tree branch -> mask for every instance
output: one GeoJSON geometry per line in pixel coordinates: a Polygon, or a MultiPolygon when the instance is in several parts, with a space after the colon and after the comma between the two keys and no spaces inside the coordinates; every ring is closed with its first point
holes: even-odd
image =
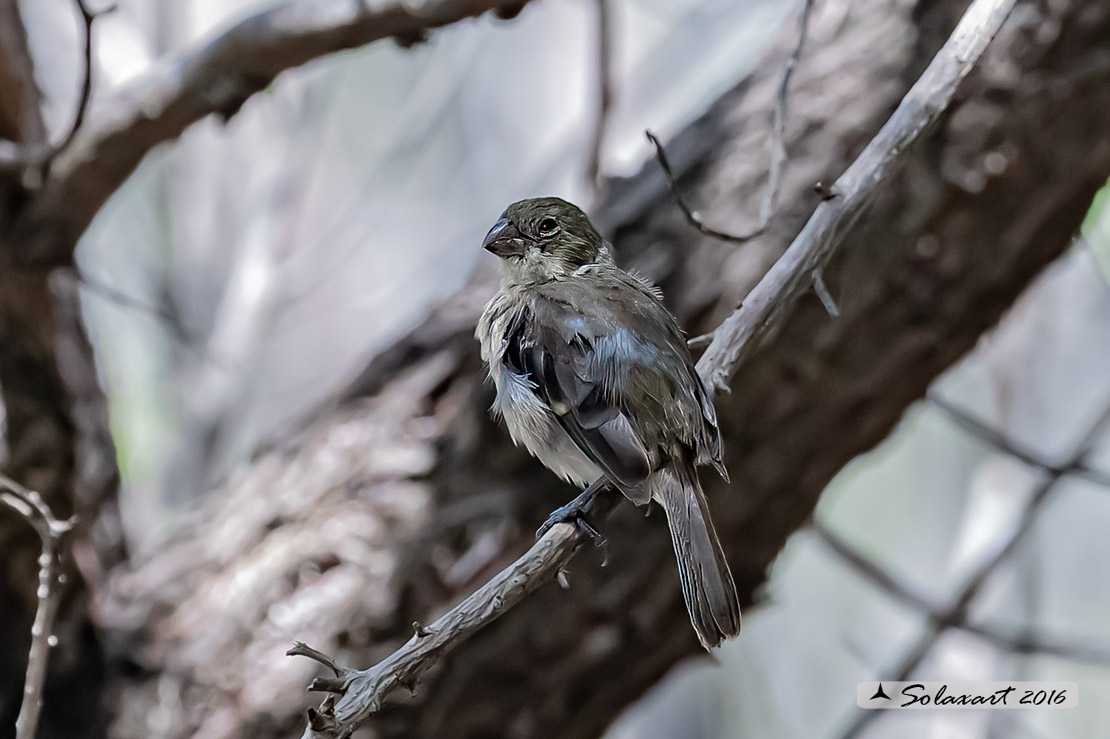
{"type": "MultiPolygon", "coordinates": [[[[714,340],[696,368],[707,387],[723,387],[734,370],[786,313],[785,308],[808,290],[816,269],[843,245],[843,237],[881,183],[894,173],[914,141],[938,118],[951,101],[960,81],[968,74],[1002,24],[1016,0],[975,0],[943,47],[886,124],[837,182],[838,200],[822,203],[789,249],[756,286],[748,300],[714,332],[714,340]],[[780,310],[766,300],[782,302],[780,310]]],[[[386,692],[417,675],[435,658],[441,657],[559,571],[586,537],[578,527],[560,526],[553,527],[522,557],[437,622],[447,619],[457,633],[438,635],[431,650],[418,638],[411,639],[391,656],[369,670],[348,673],[341,684],[328,683],[340,693],[338,700],[327,700],[318,713],[312,712],[304,736],[319,739],[345,737],[381,706],[386,692]],[[518,577],[530,572],[523,582],[518,577]]],[[[598,501],[611,501],[613,496],[599,496],[598,501]]]]}
{"type": "MultiPolygon", "coordinates": [[[[413,686],[423,671],[437,659],[511,608],[525,596],[554,577],[570,559],[584,535],[578,527],[564,522],[555,525],[523,555],[471,595],[427,627],[414,624],[414,636],[392,655],[368,670],[351,670],[337,667],[327,655],[299,643],[286,654],[308,656],[337,671],[337,679],[314,680],[309,690],[326,690],[342,695],[339,699],[312,712],[302,739],[330,739],[334,737],[347,737],[365,720],[380,709],[385,698],[397,686],[413,686]]],[[[594,500],[609,500],[596,508],[611,505],[614,495],[594,500]]]]}
{"type": "Polygon", "coordinates": [[[697,365],[708,386],[723,390],[736,367],[777,331],[793,303],[807,292],[815,277],[844,244],[844,236],[874,198],[880,184],[890,178],[904,161],[906,151],[947,109],[959,85],[975,65],[1015,4],[1015,0],[975,0],[964,14],[955,30],[876,136],[830,189],[837,197],[821,202],[803,229],[784,254],[744,300],[744,304],[724,320],[697,365]]]}
{"type": "Polygon", "coordinates": [[[53,623],[58,609],[61,583],[56,574],[61,539],[75,525],[75,519],[60,521],[55,518],[46,503],[38,493],[27,489],[0,474],[0,501],[27,519],[41,539],[42,553],[39,559],[39,583],[37,592],[38,604],[32,628],[32,637],[21,707],[16,724],[16,739],[34,739],[42,706],[42,690],[50,649],[57,643],[53,632],[53,623]]]}
{"type": "Polygon", "coordinates": [[[229,121],[252,95],[266,88],[282,72],[326,55],[391,37],[406,47],[424,40],[429,31],[493,10],[504,16],[526,4],[529,0],[432,0],[418,4],[397,0],[369,3],[346,0],[296,0],[246,18],[200,48],[163,60],[139,80],[106,97],[52,165],[50,175],[15,228],[16,239],[23,242],[19,255],[30,263],[44,267],[70,264],[74,245],[102,205],[124,182],[153,147],[178,137],[188,126],[213,113],[229,121]]]}
{"type": "Polygon", "coordinates": [[[207,360],[212,360],[199,341],[185,325],[180,317],[167,308],[153,305],[97,279],[89,277],[78,270],[74,270],[73,277],[77,284],[86,289],[89,293],[126,310],[130,310],[149,317],[164,326],[171,336],[184,346],[196,352],[207,360]]]}

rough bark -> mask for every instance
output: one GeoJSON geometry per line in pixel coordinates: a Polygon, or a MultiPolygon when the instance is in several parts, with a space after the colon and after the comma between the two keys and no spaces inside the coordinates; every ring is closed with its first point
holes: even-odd
{"type": "MultiPolygon", "coordinates": [[[[296,436],[271,447],[237,481],[214,493],[200,520],[131,572],[120,569],[97,597],[106,630],[138,670],[121,681],[115,736],[147,736],[158,722],[172,736],[275,736],[296,731],[312,663],[281,656],[297,638],[359,666],[371,664],[408,636],[413,620],[426,623],[524,549],[545,512],[571,492],[512,446],[485,413],[490,399],[471,334],[475,316],[493,288],[494,271],[483,269],[469,287],[369,366],[338,405],[321,409],[296,436]]],[[[787,537],[807,520],[824,485],[847,461],[879,442],[934,378],[975,344],[1043,267],[1064,251],[1110,164],[1110,3],[1073,0],[1050,4],[1022,3],[953,108],[850,236],[850,247],[824,274],[842,313],[832,320],[815,296],[793,307],[784,331],[745,362],[718,403],[733,483],[704,479],[738,586],[750,604],[787,537]]],[[[698,651],[682,605],[664,525],[624,506],[602,527],[611,545],[608,568],[588,555],[573,563],[568,591],[546,586],[427,675],[412,699],[396,700],[372,726],[381,737],[594,736],[677,661],[698,651]]],[[[794,235],[817,200],[809,186],[833,179],[887,116],[960,15],[966,2],[824,1],[813,21],[812,39],[795,80],[787,138],[791,160],[782,185],[782,209],[768,235],[739,249],[706,239],[683,222],[653,162],[631,180],[612,183],[597,216],[625,265],[636,267],[663,285],[670,304],[693,335],[711,328],[732,309],[794,235]]],[[[728,92],[667,146],[682,186],[710,224],[740,232],[756,221],[766,158],[763,144],[778,68],[791,43],[785,38],[756,73],[728,92]]]]}

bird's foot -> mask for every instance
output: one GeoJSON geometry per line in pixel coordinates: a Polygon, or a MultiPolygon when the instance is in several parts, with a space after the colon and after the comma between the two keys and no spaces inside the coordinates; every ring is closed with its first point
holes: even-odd
{"type": "Polygon", "coordinates": [[[595,482],[569,503],[555,510],[536,532],[536,540],[540,538],[555,525],[561,523],[568,523],[575,526],[592,541],[595,546],[603,551],[603,566],[607,563],[608,555],[606,541],[603,535],[589,523],[586,517],[597,495],[604,485],[600,482],[595,482]]]}

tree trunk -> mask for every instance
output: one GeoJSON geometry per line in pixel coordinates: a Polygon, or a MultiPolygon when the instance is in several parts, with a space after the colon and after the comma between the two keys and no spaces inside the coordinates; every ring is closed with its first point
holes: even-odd
{"type": "MultiPolygon", "coordinates": [[[[80,320],[76,289],[66,275],[24,271],[14,266],[19,245],[0,235],[0,423],[5,435],[0,447],[0,471],[41,494],[58,519],[78,515],[77,548],[93,571],[105,570],[123,560],[120,530],[114,523],[117,476],[103,397],[97,379],[91,351],[80,320]]],[[[103,736],[107,723],[101,693],[105,677],[105,663],[98,636],[88,616],[88,589],[73,556],[63,560],[64,586],[55,630],[60,645],[53,650],[44,689],[45,707],[38,736],[65,739],[103,736]]],[[[27,522],[3,506],[0,518],[0,650],[0,738],[12,736],[22,698],[31,628],[37,603],[39,538],[27,522]]],[[[22,22],[15,0],[0,0],[0,140],[36,147],[45,146],[46,136],[22,22]]],[[[0,175],[0,234],[5,234],[24,203],[22,184],[14,176],[0,175]]]]}

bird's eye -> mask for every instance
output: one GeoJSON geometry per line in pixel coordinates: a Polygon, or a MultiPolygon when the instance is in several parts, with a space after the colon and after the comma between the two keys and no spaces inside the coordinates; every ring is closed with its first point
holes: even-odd
{"type": "Polygon", "coordinates": [[[548,236],[554,234],[558,229],[558,223],[553,217],[545,217],[539,223],[538,228],[540,235],[548,236]]]}

